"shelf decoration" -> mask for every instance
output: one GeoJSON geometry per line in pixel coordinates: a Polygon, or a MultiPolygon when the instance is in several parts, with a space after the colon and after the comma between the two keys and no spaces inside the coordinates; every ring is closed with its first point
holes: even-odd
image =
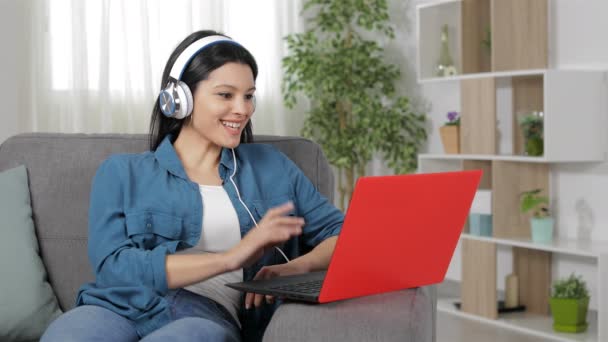
{"type": "Polygon", "coordinates": [[[553,326],[554,330],[561,332],[578,333],[586,331],[588,326],[586,320],[589,302],[590,298],[586,284],[581,277],[571,274],[567,279],[559,279],[553,283],[553,292],[550,301],[551,310],[554,322],[553,326]]]}
{"type": "Polygon", "coordinates": [[[460,154],[460,117],[458,112],[452,111],[447,114],[448,121],[440,128],[440,132],[441,138],[445,153],[450,154],[460,154]]]}
{"type": "Polygon", "coordinates": [[[543,112],[537,111],[523,112],[519,114],[518,121],[523,133],[524,141],[524,147],[525,155],[530,156],[543,156],[544,145],[543,112]]]}
{"type": "Polygon", "coordinates": [[[436,76],[441,77],[454,76],[458,74],[458,72],[454,64],[453,60],[449,51],[448,26],[447,24],[444,24],[442,28],[441,35],[441,43],[439,60],[438,60],[436,68],[436,76]]]}
{"type": "Polygon", "coordinates": [[[532,212],[532,216],[530,220],[532,241],[541,243],[550,242],[553,240],[553,232],[554,220],[550,215],[548,207],[549,199],[545,196],[541,195],[541,189],[536,189],[524,192],[519,196],[521,197],[520,208],[522,213],[532,212]]]}
{"type": "Polygon", "coordinates": [[[492,217],[491,213],[492,207],[492,192],[488,190],[477,190],[471,206],[469,217],[469,233],[473,235],[479,236],[492,237],[492,217]]]}
{"type": "Polygon", "coordinates": [[[517,275],[512,273],[507,276],[505,280],[505,307],[509,308],[513,308],[519,306],[519,288],[518,279],[517,275]]]}

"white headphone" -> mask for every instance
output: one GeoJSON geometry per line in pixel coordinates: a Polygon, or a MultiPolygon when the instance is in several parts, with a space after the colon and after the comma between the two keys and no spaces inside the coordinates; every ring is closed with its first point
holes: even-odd
{"type": "Polygon", "coordinates": [[[220,42],[227,42],[238,45],[235,41],[224,36],[215,35],[202,38],[194,42],[185,49],[178,57],[174,63],[169,75],[166,87],[159,93],[159,105],[162,113],[169,118],[182,119],[190,115],[193,109],[193,98],[192,93],[188,86],[181,80],[182,75],[192,58],[205,48],[220,42]]]}

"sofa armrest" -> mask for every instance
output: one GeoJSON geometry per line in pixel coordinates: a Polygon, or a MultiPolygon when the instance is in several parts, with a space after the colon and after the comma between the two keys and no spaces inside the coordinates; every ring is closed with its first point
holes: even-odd
{"type": "Polygon", "coordinates": [[[404,290],[325,304],[310,304],[287,302],[279,306],[266,330],[263,341],[267,342],[286,341],[294,342],[305,341],[329,341],[334,342],[349,341],[398,341],[435,342],[436,296],[436,290],[434,286],[428,286],[415,289],[404,290]]]}

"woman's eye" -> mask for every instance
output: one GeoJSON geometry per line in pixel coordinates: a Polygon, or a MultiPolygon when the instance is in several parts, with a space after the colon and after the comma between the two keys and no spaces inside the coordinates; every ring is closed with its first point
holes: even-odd
{"type": "Polygon", "coordinates": [[[219,93],[218,95],[226,99],[228,99],[232,98],[232,94],[228,93],[219,93]]]}
{"type": "Polygon", "coordinates": [[[254,95],[253,94],[249,94],[244,97],[248,100],[252,100],[254,97],[254,95]]]}

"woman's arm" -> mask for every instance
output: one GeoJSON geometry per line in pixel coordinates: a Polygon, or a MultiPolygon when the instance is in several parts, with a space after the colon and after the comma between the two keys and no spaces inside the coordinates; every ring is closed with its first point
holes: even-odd
{"type": "Polygon", "coordinates": [[[305,272],[310,272],[319,271],[327,269],[337,241],[337,236],[333,236],[328,238],[315,247],[315,248],[308,253],[290,261],[293,264],[305,272]]]}
{"type": "Polygon", "coordinates": [[[211,253],[207,254],[194,254],[168,255],[166,258],[166,264],[167,284],[169,289],[174,289],[184,287],[213,277],[226,272],[231,271],[228,258],[225,253],[211,253]]]}
{"type": "MultiPolygon", "coordinates": [[[[304,222],[300,217],[284,216],[294,208],[292,203],[288,203],[269,210],[260,222],[258,226],[253,229],[232,249],[224,253],[189,255],[169,255],[166,259],[167,284],[170,289],[178,288],[193,284],[210,278],[219,274],[240,269],[253,263],[263,255],[264,250],[285,241],[301,233],[304,222]]],[[[313,267],[320,263],[315,258],[303,262],[310,262],[313,267]]],[[[322,258],[326,253],[319,253],[322,258]]]]}

